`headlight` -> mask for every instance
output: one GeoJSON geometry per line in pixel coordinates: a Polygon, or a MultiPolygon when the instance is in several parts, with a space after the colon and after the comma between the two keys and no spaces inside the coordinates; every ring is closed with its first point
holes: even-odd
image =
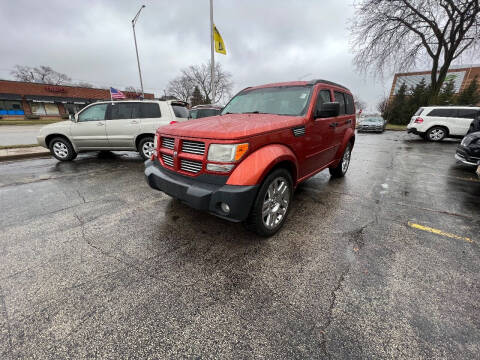
{"type": "Polygon", "coordinates": [[[461,146],[467,147],[466,146],[470,145],[470,144],[472,141],[472,137],[468,136],[467,136],[463,138],[461,142],[461,146]]]}
{"type": "Polygon", "coordinates": [[[208,157],[208,161],[223,162],[231,162],[240,160],[245,153],[247,152],[248,148],[248,142],[243,144],[212,144],[209,146],[208,157]]]}

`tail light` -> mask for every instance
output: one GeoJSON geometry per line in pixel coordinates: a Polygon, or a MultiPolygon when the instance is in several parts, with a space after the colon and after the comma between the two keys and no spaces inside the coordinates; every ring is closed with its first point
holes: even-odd
{"type": "Polygon", "coordinates": [[[172,121],[168,124],[173,124],[177,123],[177,121],[172,121]]]}
{"type": "Polygon", "coordinates": [[[417,123],[423,123],[424,122],[423,118],[419,117],[417,117],[414,122],[417,123]]]}

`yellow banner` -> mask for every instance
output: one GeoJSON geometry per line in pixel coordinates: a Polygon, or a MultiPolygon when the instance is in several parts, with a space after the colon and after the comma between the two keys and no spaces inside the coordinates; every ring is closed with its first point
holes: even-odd
{"type": "Polygon", "coordinates": [[[219,53],[226,55],[226,48],[223,40],[220,34],[215,25],[214,26],[214,38],[215,50],[218,54],[219,53]]]}

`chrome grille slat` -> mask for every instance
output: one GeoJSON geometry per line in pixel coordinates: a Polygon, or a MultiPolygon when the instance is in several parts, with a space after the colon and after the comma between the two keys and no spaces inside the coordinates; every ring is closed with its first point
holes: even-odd
{"type": "Polygon", "coordinates": [[[182,140],[182,147],[181,151],[183,152],[195,154],[202,155],[205,153],[205,144],[202,142],[184,140],[183,142],[182,140]]]}
{"type": "Polygon", "coordinates": [[[200,162],[191,161],[182,159],[180,162],[180,166],[181,170],[187,171],[189,172],[198,173],[202,168],[203,164],[200,162]]]}
{"type": "Polygon", "coordinates": [[[174,148],[174,142],[175,142],[173,138],[162,137],[162,147],[167,148],[173,150],[174,148]]]}
{"type": "Polygon", "coordinates": [[[162,158],[162,159],[166,165],[173,167],[174,163],[173,158],[171,155],[165,154],[161,154],[162,158]]]}

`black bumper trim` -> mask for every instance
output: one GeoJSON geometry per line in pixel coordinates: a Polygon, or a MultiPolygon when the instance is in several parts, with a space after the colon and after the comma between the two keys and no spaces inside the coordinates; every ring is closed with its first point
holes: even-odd
{"type": "Polygon", "coordinates": [[[236,222],[244,221],[248,216],[257,193],[258,189],[258,185],[250,186],[235,186],[201,182],[194,178],[190,178],[167,170],[157,163],[149,160],[145,162],[145,175],[149,186],[180,200],[193,208],[204,211],[225,219],[236,222]],[[219,205],[222,201],[230,206],[230,213],[226,214],[221,210],[219,205]]]}

